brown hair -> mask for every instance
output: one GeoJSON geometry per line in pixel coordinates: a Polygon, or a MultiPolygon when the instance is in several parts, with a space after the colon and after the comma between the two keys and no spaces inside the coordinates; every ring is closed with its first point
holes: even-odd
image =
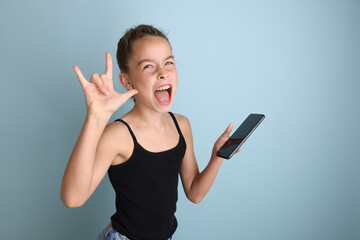
{"type": "Polygon", "coordinates": [[[129,71],[128,64],[129,58],[131,57],[132,51],[132,43],[136,40],[140,39],[146,36],[155,36],[164,38],[169,44],[171,48],[170,43],[166,35],[161,31],[154,27],[150,25],[149,25],[142,24],[135,27],[128,29],[125,33],[123,37],[119,40],[118,45],[117,52],[116,56],[119,67],[121,71],[126,73],[129,71]]]}

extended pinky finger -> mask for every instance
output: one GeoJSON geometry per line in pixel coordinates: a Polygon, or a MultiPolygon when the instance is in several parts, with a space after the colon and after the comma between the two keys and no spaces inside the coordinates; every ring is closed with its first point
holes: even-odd
{"type": "Polygon", "coordinates": [[[77,77],[79,81],[83,88],[87,83],[88,85],[88,82],[83,75],[81,71],[77,65],[74,65],[73,67],[77,76],[77,77]]]}

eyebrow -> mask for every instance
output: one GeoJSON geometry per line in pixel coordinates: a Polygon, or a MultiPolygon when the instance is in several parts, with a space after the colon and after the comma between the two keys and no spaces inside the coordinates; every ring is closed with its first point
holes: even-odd
{"type": "MultiPolygon", "coordinates": [[[[147,62],[156,62],[154,60],[148,59],[143,59],[139,61],[137,65],[140,66],[142,63],[147,62]]],[[[171,55],[167,57],[163,60],[165,61],[170,59],[174,59],[174,57],[175,56],[171,55]]]]}

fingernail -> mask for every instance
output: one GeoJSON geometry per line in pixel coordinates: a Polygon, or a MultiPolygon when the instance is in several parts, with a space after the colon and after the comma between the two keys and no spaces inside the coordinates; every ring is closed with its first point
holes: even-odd
{"type": "Polygon", "coordinates": [[[109,93],[109,92],[106,88],[102,88],[102,92],[106,95],[110,94],[109,93]]]}

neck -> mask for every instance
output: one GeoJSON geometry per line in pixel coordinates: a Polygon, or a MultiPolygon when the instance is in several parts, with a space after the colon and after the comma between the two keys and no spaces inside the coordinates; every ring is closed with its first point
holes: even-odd
{"type": "Polygon", "coordinates": [[[135,103],[135,104],[132,110],[130,111],[131,115],[136,116],[136,120],[137,118],[136,124],[143,125],[141,126],[155,127],[159,127],[163,126],[163,117],[169,113],[165,112],[159,112],[152,109],[150,109],[145,106],[140,106],[140,105],[135,103]]]}

